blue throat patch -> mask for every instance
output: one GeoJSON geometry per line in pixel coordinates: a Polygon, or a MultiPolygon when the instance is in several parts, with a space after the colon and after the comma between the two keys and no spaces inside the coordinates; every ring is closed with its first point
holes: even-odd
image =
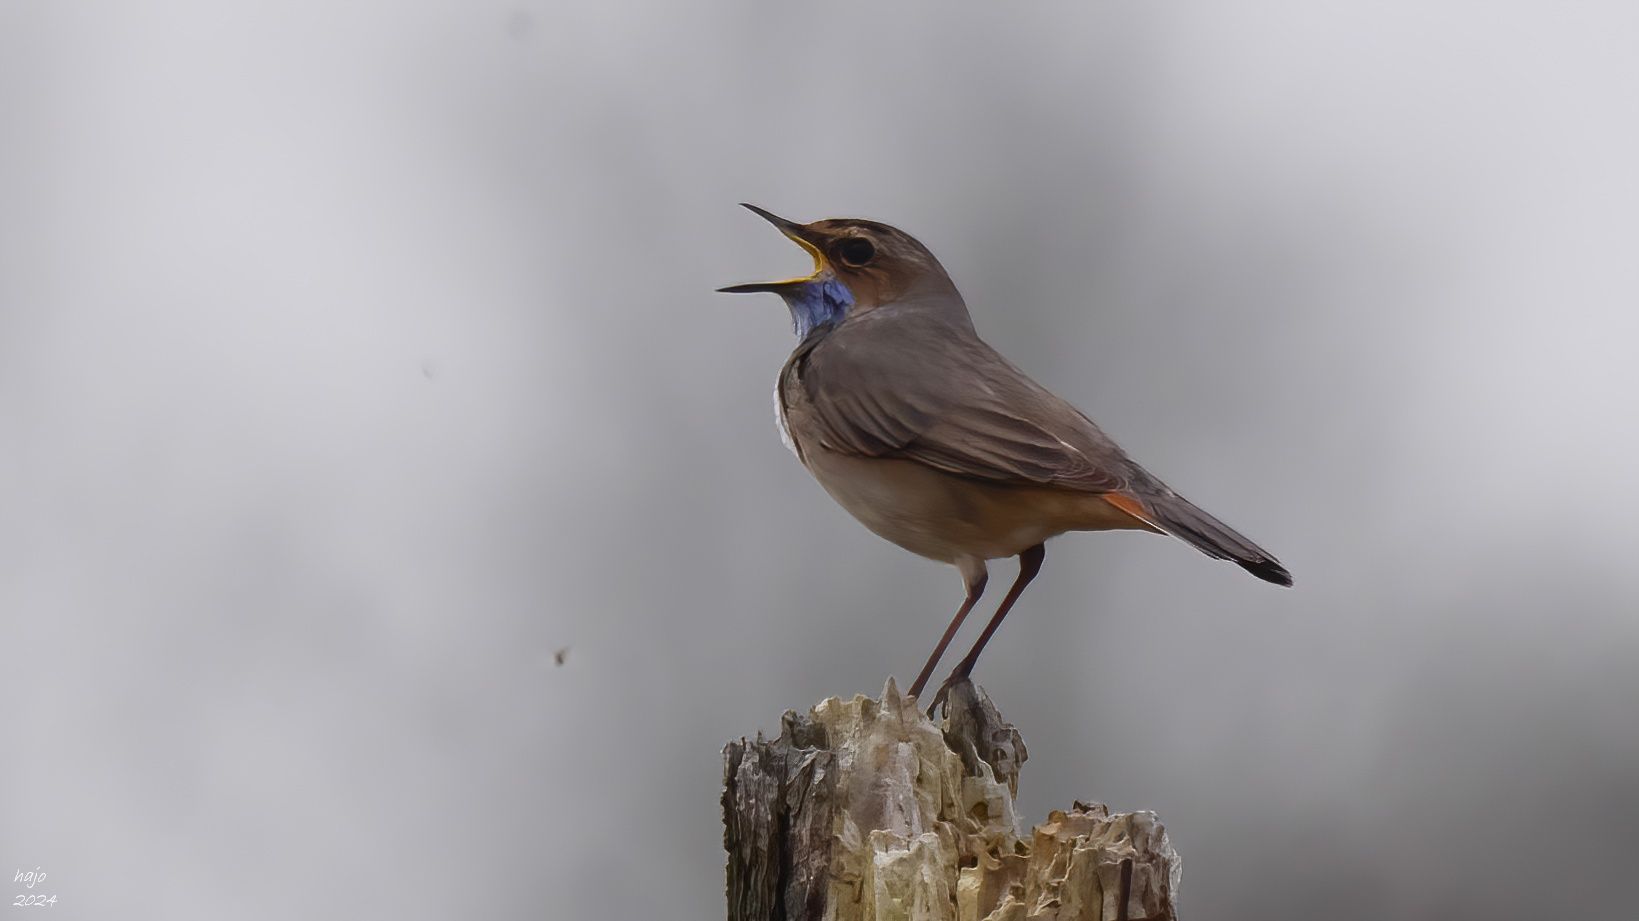
{"type": "Polygon", "coordinates": [[[805,339],[814,330],[822,326],[838,324],[846,315],[854,302],[852,294],[841,281],[833,277],[820,277],[789,288],[781,292],[790,310],[795,334],[799,339],[805,339]]]}

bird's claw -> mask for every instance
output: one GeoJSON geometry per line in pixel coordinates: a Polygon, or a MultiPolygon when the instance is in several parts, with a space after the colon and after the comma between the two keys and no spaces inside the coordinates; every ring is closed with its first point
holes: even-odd
{"type": "Polygon", "coordinates": [[[932,720],[935,716],[935,712],[947,701],[950,691],[955,687],[970,680],[968,675],[959,671],[954,672],[941,684],[927,710],[927,715],[932,720]]]}

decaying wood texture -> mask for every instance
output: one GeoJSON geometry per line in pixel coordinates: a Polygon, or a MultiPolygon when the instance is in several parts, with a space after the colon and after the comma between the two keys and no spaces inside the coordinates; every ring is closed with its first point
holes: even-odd
{"type": "Polygon", "coordinates": [[[723,796],[729,921],[1174,921],[1180,864],[1160,822],[1149,811],[1111,815],[1104,805],[1077,803],[1067,811],[1054,811],[1030,832],[1022,828],[1014,807],[1020,768],[1028,755],[1022,740],[981,691],[967,683],[953,689],[942,726],[934,723],[890,681],[879,699],[825,700],[803,716],[787,710],[778,739],[739,740],[726,746],[723,796]]]}

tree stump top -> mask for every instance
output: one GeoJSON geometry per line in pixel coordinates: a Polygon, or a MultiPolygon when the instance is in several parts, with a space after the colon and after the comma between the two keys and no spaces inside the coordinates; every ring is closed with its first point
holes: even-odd
{"type": "Polygon", "coordinates": [[[787,710],[778,739],[731,742],[726,748],[723,798],[729,921],[1174,921],[1179,862],[1156,815],[1145,811],[1112,815],[1104,805],[1077,803],[1030,830],[1023,827],[1013,805],[1026,748],[1017,731],[1003,720],[984,692],[968,682],[953,688],[942,725],[931,720],[890,679],[880,698],[826,699],[802,715],[787,710]]]}

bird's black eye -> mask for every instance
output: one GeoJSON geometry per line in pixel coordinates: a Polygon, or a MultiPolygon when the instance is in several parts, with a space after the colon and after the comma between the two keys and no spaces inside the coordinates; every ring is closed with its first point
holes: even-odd
{"type": "Polygon", "coordinates": [[[841,261],[847,265],[857,267],[862,266],[870,262],[876,256],[876,248],[871,241],[863,237],[851,237],[838,244],[836,252],[841,261]]]}

